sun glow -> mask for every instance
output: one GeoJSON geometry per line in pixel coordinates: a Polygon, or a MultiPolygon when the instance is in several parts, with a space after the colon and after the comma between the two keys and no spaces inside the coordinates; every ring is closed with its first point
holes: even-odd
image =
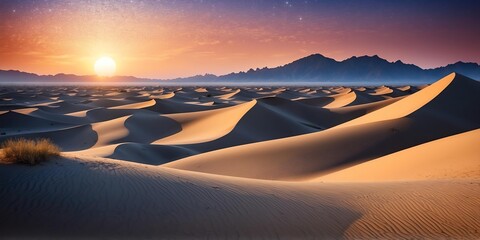
{"type": "Polygon", "coordinates": [[[108,57],[101,57],[95,62],[94,67],[95,72],[98,76],[103,77],[110,77],[114,76],[116,69],[116,64],[114,60],[112,58],[108,57]]]}

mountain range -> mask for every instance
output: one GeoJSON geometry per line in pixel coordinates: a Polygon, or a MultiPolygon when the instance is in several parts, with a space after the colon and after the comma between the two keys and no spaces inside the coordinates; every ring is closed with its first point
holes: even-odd
{"type": "MultiPolygon", "coordinates": [[[[376,55],[370,56],[352,57],[342,61],[337,61],[319,54],[313,54],[282,66],[271,68],[263,68],[251,69],[245,72],[230,73],[230,74],[218,76],[210,74],[200,75],[185,78],[167,79],[154,79],[140,78],[129,76],[117,76],[106,79],[112,82],[147,82],[170,83],[213,83],[217,82],[222,83],[251,83],[256,82],[263,83],[267,82],[286,83],[353,83],[357,82],[386,83],[404,82],[413,83],[425,83],[432,82],[452,72],[456,72],[474,79],[480,79],[480,65],[476,63],[458,62],[441,67],[430,69],[423,69],[415,65],[403,63],[402,61],[390,62],[376,55]]],[[[45,75],[40,75],[11,70],[0,70],[0,82],[88,82],[97,81],[98,77],[94,76],[81,76],[69,74],[45,75]]]]}

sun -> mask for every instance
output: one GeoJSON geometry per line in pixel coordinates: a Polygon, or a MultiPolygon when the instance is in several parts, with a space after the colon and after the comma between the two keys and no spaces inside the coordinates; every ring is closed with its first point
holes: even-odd
{"type": "Polygon", "coordinates": [[[95,61],[94,68],[96,74],[101,77],[110,77],[114,76],[116,69],[116,64],[114,60],[110,57],[102,57],[95,61]]]}

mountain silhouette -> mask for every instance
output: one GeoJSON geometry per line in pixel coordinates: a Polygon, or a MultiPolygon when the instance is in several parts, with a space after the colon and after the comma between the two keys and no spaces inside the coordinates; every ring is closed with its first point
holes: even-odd
{"type": "Polygon", "coordinates": [[[319,82],[340,83],[345,82],[349,83],[356,82],[377,82],[381,83],[398,82],[420,83],[432,82],[452,72],[456,72],[474,79],[480,79],[480,66],[476,63],[469,63],[459,62],[442,67],[431,69],[424,69],[412,64],[406,64],[399,60],[395,62],[390,62],[376,55],[370,56],[352,57],[342,61],[337,61],[319,54],[314,54],[309,56],[302,58],[285,65],[273,68],[251,69],[246,72],[231,73],[223,76],[206,75],[175,79],[175,81],[194,82],[198,81],[203,82],[207,81],[228,82],[286,82],[291,83],[300,82],[319,82]]]}
{"type": "Polygon", "coordinates": [[[54,75],[39,75],[32,73],[23,72],[16,70],[0,70],[0,83],[35,82],[43,83],[44,82],[56,82],[60,83],[65,82],[91,82],[100,80],[104,81],[113,82],[126,82],[147,81],[151,81],[151,79],[132,77],[134,76],[117,76],[105,78],[100,77],[96,76],[87,76],[89,75],[82,76],[71,74],[67,74],[61,73],[54,75]]]}

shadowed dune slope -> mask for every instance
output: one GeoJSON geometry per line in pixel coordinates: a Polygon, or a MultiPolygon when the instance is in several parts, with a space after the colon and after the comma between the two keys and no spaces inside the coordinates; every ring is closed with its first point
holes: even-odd
{"type": "Polygon", "coordinates": [[[275,139],[305,134],[320,131],[351,119],[355,117],[349,113],[345,114],[337,114],[333,113],[328,110],[314,107],[302,104],[277,97],[259,98],[256,104],[241,118],[231,132],[220,138],[213,141],[195,144],[181,145],[197,152],[206,152],[238,145],[275,139]]]}
{"type": "Polygon", "coordinates": [[[455,73],[452,73],[424,89],[413,94],[397,102],[376,111],[340,125],[341,127],[357,125],[365,123],[401,118],[413,113],[418,114],[428,114],[425,112],[432,112],[432,116],[437,111],[444,115],[443,117],[455,118],[459,121],[471,126],[479,122],[480,112],[472,104],[479,101],[480,83],[476,81],[455,73]]]}
{"type": "Polygon", "coordinates": [[[97,132],[98,140],[95,147],[105,146],[106,145],[125,142],[151,143],[161,138],[180,132],[181,127],[178,123],[171,119],[152,112],[137,112],[132,115],[92,124],[93,129],[97,132]]]}
{"type": "MultiPolygon", "coordinates": [[[[205,92],[198,93],[189,88],[178,89],[132,88],[121,89],[117,88],[84,88],[63,88],[57,89],[41,88],[55,95],[53,101],[30,105],[9,105],[14,112],[5,115],[16,115],[0,121],[6,127],[10,124],[15,124],[30,130],[8,128],[8,131],[15,131],[15,136],[28,138],[49,137],[65,151],[78,151],[89,156],[101,156],[147,163],[163,163],[183,157],[227,147],[321,131],[359,116],[365,112],[357,111],[336,113],[329,110],[303,104],[279,97],[264,97],[270,94],[296,98],[300,96],[314,97],[318,94],[316,90],[302,91],[301,89],[265,88],[263,94],[259,94],[256,88],[229,89],[213,88],[205,88],[205,92]],[[158,153],[160,148],[149,144],[154,143],[164,145],[163,149],[179,149],[179,154],[166,154],[155,156],[155,154],[141,154],[137,156],[149,159],[135,160],[135,155],[141,151],[115,151],[115,149],[138,144],[145,152],[158,153]],[[91,129],[84,139],[64,141],[61,133],[70,133],[86,126],[91,129]],[[170,99],[157,100],[146,98],[152,94],[159,94],[165,91],[171,91],[177,93],[170,99]],[[31,119],[28,124],[20,124],[25,118],[31,119]],[[251,100],[257,95],[263,98],[251,100]],[[247,108],[254,100],[256,103],[247,108]],[[216,102],[222,97],[221,103],[216,102]],[[180,112],[166,114],[165,112],[180,112]]],[[[335,94],[349,93],[350,89],[343,88],[336,88],[335,94]]],[[[3,131],[5,135],[3,139],[8,138],[10,132],[3,131]]],[[[12,96],[25,94],[13,91],[12,96]]],[[[319,91],[321,96],[327,94],[319,91]]]]}
{"type": "Polygon", "coordinates": [[[345,106],[354,102],[357,97],[354,91],[352,91],[345,93],[341,93],[329,96],[314,98],[309,98],[297,100],[299,102],[310,105],[315,106],[326,108],[336,108],[345,106]]]}
{"type": "Polygon", "coordinates": [[[110,107],[110,109],[139,109],[149,107],[155,105],[155,103],[156,103],[154,99],[153,99],[146,101],[142,102],[134,103],[123,105],[118,106],[110,107]]]}
{"type": "Polygon", "coordinates": [[[54,121],[56,121],[69,124],[86,124],[92,122],[86,118],[82,117],[78,117],[72,116],[65,114],[58,114],[44,111],[40,109],[36,109],[38,110],[33,111],[27,114],[29,115],[37,117],[54,121]]]}
{"type": "Polygon", "coordinates": [[[356,118],[377,110],[397,101],[403,98],[404,97],[396,97],[398,98],[393,98],[374,102],[355,105],[353,106],[346,106],[341,108],[333,109],[330,110],[331,112],[338,113],[338,116],[343,119],[342,123],[356,118]]]}
{"type": "Polygon", "coordinates": [[[216,108],[220,108],[223,106],[206,106],[198,105],[186,104],[179,102],[174,101],[170,99],[154,99],[154,101],[156,101],[155,105],[150,106],[145,108],[145,109],[157,112],[163,114],[179,113],[192,112],[196,112],[200,111],[216,109],[216,108]]]}
{"type": "Polygon", "coordinates": [[[116,159],[124,160],[146,164],[153,165],[159,165],[173,161],[179,159],[193,155],[199,154],[193,150],[179,146],[151,145],[146,144],[130,143],[124,143],[115,147],[114,151],[109,155],[105,155],[105,157],[116,159]]]}
{"type": "MultiPolygon", "coordinates": [[[[42,132],[42,131],[16,135],[15,137],[22,138],[34,139],[43,138],[47,138],[51,140],[60,147],[62,151],[70,151],[81,150],[90,148],[96,144],[98,138],[97,133],[93,130],[91,125],[82,125],[58,130],[54,130],[42,132]]],[[[2,135],[0,138],[0,142],[5,140],[11,138],[10,136],[2,135]]]]}
{"type": "Polygon", "coordinates": [[[20,113],[13,111],[9,111],[7,112],[0,112],[0,121],[1,123],[0,128],[0,132],[3,135],[13,136],[38,131],[43,131],[56,130],[73,126],[73,125],[63,123],[55,121],[20,113]]]}
{"type": "MultiPolygon", "coordinates": [[[[179,127],[167,126],[160,121],[156,123],[152,120],[151,124],[137,124],[135,128],[126,128],[125,120],[127,124],[131,118],[120,118],[98,124],[94,124],[94,128],[101,132],[97,146],[105,146],[109,143],[134,142],[149,143],[143,139],[153,139],[157,136],[155,140],[151,142],[155,145],[142,145],[142,149],[147,152],[158,152],[159,147],[155,146],[164,144],[164,148],[179,149],[183,157],[214,150],[249,143],[286,137],[314,132],[321,130],[353,118],[357,115],[348,114],[334,114],[327,110],[307,106],[279,98],[265,98],[231,107],[206,111],[157,116],[158,121],[164,118],[176,123],[179,127]],[[189,141],[194,144],[171,145],[173,144],[188,143],[189,141]],[[166,131],[174,135],[161,134],[166,131]],[[129,135],[136,135],[139,139],[133,138],[129,135]],[[99,143],[108,138],[107,142],[99,143]],[[211,142],[205,137],[212,138],[211,142]]],[[[129,153],[125,151],[118,151],[114,154],[116,146],[99,149],[95,148],[81,152],[90,156],[110,157],[117,159],[137,161],[134,156],[141,151],[133,151],[129,153]]],[[[164,163],[178,159],[177,155],[165,154],[157,155],[151,154],[141,154],[136,157],[141,158],[144,163],[164,163]]],[[[137,116],[138,120],[131,123],[141,122],[141,114],[134,114],[133,117],[137,116]]]]}
{"type": "MultiPolygon", "coordinates": [[[[177,133],[169,136],[161,133],[165,131],[169,131],[173,128],[161,124],[156,126],[147,124],[137,124],[137,128],[125,129],[121,119],[117,119],[94,125],[96,129],[117,137],[111,138],[110,143],[133,142],[139,142],[148,143],[149,141],[127,137],[133,134],[141,138],[154,139],[156,135],[158,140],[152,142],[156,145],[167,145],[180,150],[183,157],[243,144],[282,138],[320,131],[362,115],[373,106],[357,107],[361,110],[347,111],[340,113],[334,113],[328,110],[305,105],[276,97],[257,99],[255,105],[253,102],[241,104],[234,107],[228,107],[216,110],[168,115],[161,115],[166,118],[171,118],[179,123],[182,129],[176,128],[177,133]],[[209,142],[206,137],[213,138],[209,142]],[[232,113],[238,116],[232,118],[232,113]],[[203,136],[203,141],[197,140],[203,136]],[[177,145],[183,143],[190,143],[190,144],[177,145]],[[119,123],[112,125],[113,121],[119,123]],[[224,127],[228,127],[227,132],[224,127]]],[[[111,157],[117,159],[137,161],[134,156],[141,151],[133,151],[129,154],[125,151],[118,151],[114,154],[115,147],[102,148],[101,152],[97,149],[86,150],[81,153],[91,156],[111,157]]],[[[152,154],[139,154],[138,159],[142,158],[141,162],[150,163],[164,163],[179,159],[177,155],[165,154],[156,156],[152,154]]],[[[158,152],[159,147],[142,145],[142,149],[147,152],[158,152]]],[[[105,146],[106,143],[97,143],[97,146],[105,146]]]]}
{"type": "Polygon", "coordinates": [[[93,107],[82,104],[66,102],[57,102],[59,103],[55,103],[44,106],[38,106],[38,108],[44,111],[54,113],[61,114],[65,114],[80,111],[91,109],[95,108],[93,107]]]}
{"type": "Polygon", "coordinates": [[[151,165],[160,165],[175,160],[194,155],[200,153],[191,149],[180,146],[155,145],[142,143],[130,142],[122,142],[124,143],[112,144],[91,148],[85,150],[68,152],[69,155],[74,155],[92,157],[103,157],[111,159],[123,160],[133,162],[151,165]]]}

